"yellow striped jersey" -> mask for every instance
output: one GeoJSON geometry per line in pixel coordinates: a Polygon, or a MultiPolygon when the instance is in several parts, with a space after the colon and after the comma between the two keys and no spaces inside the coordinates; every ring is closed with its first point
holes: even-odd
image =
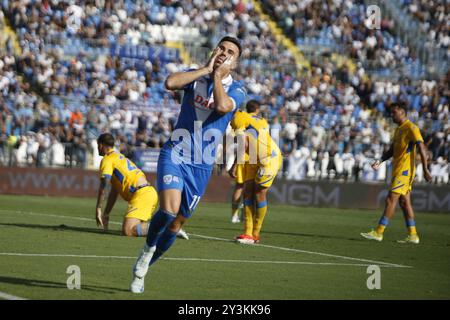
{"type": "Polygon", "coordinates": [[[405,122],[396,128],[393,140],[393,177],[402,175],[405,176],[414,176],[415,172],[415,167],[416,147],[417,143],[422,142],[423,144],[423,139],[418,127],[409,120],[406,120],[405,122]]]}
{"type": "Polygon", "coordinates": [[[231,122],[231,126],[238,136],[239,135],[245,133],[245,135],[248,139],[248,145],[246,150],[245,161],[246,163],[259,164],[263,164],[272,157],[281,156],[281,153],[277,145],[273,140],[270,134],[269,125],[265,119],[254,113],[248,113],[244,111],[237,111],[231,122]]]}
{"type": "Polygon", "coordinates": [[[143,176],[145,179],[145,174],[131,161],[121,154],[115,151],[112,151],[104,156],[100,164],[100,177],[103,178],[110,179],[112,187],[115,188],[124,200],[129,201],[136,190],[138,180],[143,176]]]}

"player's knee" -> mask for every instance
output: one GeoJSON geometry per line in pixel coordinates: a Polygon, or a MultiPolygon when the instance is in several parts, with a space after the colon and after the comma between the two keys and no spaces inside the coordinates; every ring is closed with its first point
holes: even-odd
{"type": "Polygon", "coordinates": [[[131,237],[135,236],[135,235],[132,230],[128,229],[124,229],[126,230],[122,230],[122,235],[124,236],[131,237]]]}
{"type": "Polygon", "coordinates": [[[408,210],[411,206],[411,202],[407,198],[402,196],[399,200],[399,204],[402,209],[404,209],[408,210]]]}
{"type": "Polygon", "coordinates": [[[131,237],[132,236],[136,236],[136,225],[127,225],[127,224],[122,227],[122,234],[123,236],[127,236],[131,237]]]}
{"type": "Polygon", "coordinates": [[[266,201],[266,193],[257,193],[255,196],[257,202],[261,202],[266,201]]]}
{"type": "Polygon", "coordinates": [[[255,196],[255,197],[258,202],[265,201],[266,201],[268,188],[259,187],[256,189],[255,196]]]}
{"type": "Polygon", "coordinates": [[[387,206],[391,206],[394,205],[395,201],[394,197],[390,194],[386,197],[385,202],[385,203],[387,206]]]}

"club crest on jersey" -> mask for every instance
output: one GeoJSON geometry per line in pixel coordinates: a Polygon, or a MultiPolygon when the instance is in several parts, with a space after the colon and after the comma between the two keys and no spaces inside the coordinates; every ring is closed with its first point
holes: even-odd
{"type": "Polygon", "coordinates": [[[166,184],[170,184],[172,182],[173,178],[173,176],[171,175],[166,175],[164,176],[163,177],[163,182],[166,184]]]}

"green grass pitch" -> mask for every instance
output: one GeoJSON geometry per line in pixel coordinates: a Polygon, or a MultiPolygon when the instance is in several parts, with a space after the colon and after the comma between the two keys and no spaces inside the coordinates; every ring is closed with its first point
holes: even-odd
{"type": "Polygon", "coordinates": [[[242,231],[242,224],[231,224],[229,204],[202,203],[184,229],[192,236],[190,240],[177,239],[174,245],[160,261],[151,268],[147,276],[145,293],[138,295],[128,292],[134,260],[144,242],[144,238],[127,238],[119,236],[120,224],[126,203],[118,200],[111,218],[110,232],[106,233],[98,229],[94,220],[95,199],[16,196],[4,196],[0,197],[0,296],[10,295],[30,299],[237,299],[450,299],[450,214],[417,213],[417,227],[422,240],[420,245],[404,245],[395,242],[406,235],[403,219],[399,210],[391,222],[381,243],[373,242],[361,238],[359,234],[376,225],[380,212],[367,210],[348,210],[270,206],[263,229],[261,245],[246,246],[234,243],[231,239],[242,231]],[[367,285],[367,267],[374,264],[380,266],[381,289],[368,290],[367,285]],[[66,269],[72,265],[80,266],[81,273],[81,290],[69,290],[66,283],[69,276],[66,269]]]}

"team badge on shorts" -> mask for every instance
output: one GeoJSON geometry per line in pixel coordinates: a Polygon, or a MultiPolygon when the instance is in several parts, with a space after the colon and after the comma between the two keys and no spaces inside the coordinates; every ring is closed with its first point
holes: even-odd
{"type": "Polygon", "coordinates": [[[168,185],[169,184],[172,182],[173,178],[173,176],[171,175],[166,175],[164,176],[163,177],[163,182],[168,185]]]}

